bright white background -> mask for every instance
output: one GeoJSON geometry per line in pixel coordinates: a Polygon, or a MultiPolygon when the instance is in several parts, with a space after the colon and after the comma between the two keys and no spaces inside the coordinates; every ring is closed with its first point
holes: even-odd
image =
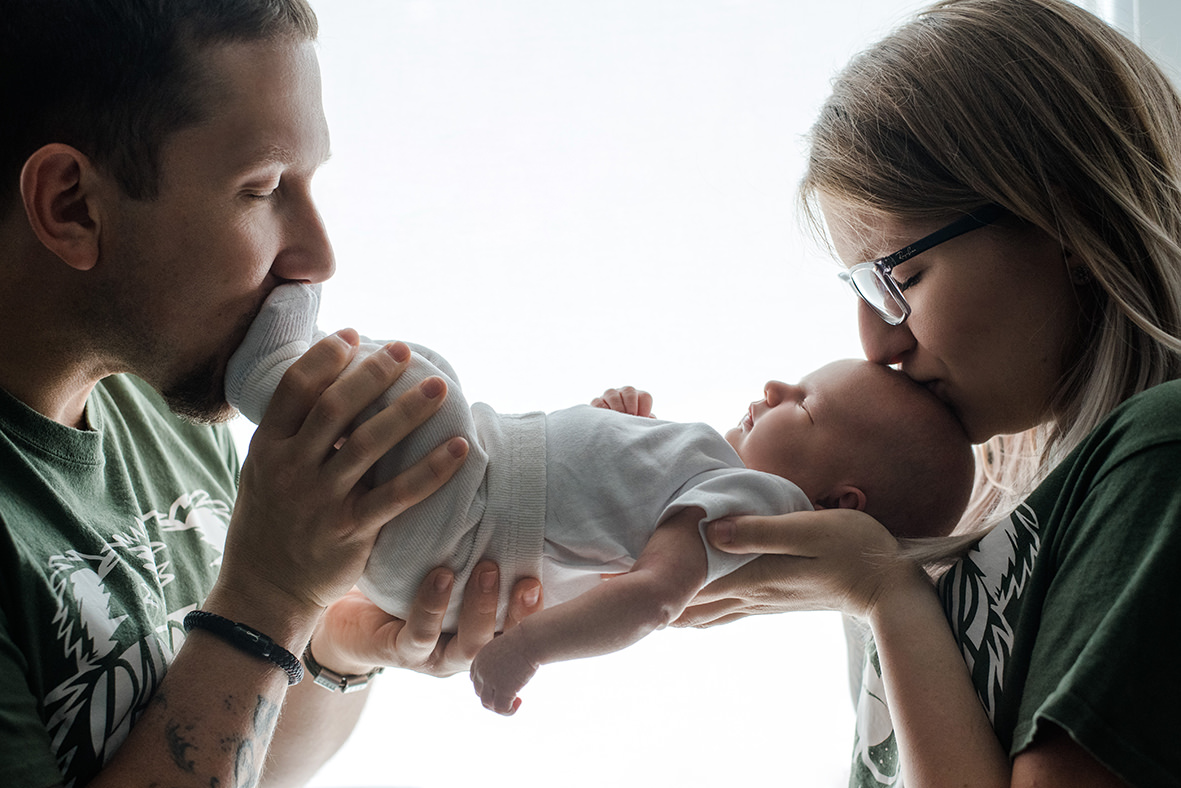
{"type": "MultiPolygon", "coordinates": [[[[805,134],[835,70],[923,3],[904,0],[594,0],[313,0],[321,22],[320,52],[334,155],[318,177],[317,196],[336,249],[339,271],[325,289],[320,325],[330,331],[348,324],[373,337],[414,340],[443,352],[457,368],[470,401],[484,400],[503,412],[550,410],[588,401],[609,385],[635,384],[654,393],[658,416],[730,428],[771,377],[792,380],[832,359],[860,355],[852,303],[825,251],[801,230],[794,209],[805,134]]],[[[316,786],[594,786],[845,785],[853,731],[839,618],[831,614],[797,614],[750,620],[708,631],[664,631],[617,655],[545,667],[525,690],[519,715],[505,720],[482,709],[465,675],[440,681],[395,671],[381,677],[353,740],[315,779],[316,786]]]]}

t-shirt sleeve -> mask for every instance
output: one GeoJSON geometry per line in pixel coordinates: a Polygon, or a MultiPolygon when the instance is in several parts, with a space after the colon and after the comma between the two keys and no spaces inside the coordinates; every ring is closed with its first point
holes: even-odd
{"type": "Polygon", "coordinates": [[[52,756],[49,735],[41,720],[36,701],[25,680],[26,670],[23,657],[11,639],[6,615],[0,611],[0,785],[23,786],[41,788],[62,784],[63,778],[52,756]]]}
{"type": "Polygon", "coordinates": [[[1082,468],[1072,490],[1069,484],[1059,497],[1064,527],[1042,546],[1042,557],[1056,562],[1036,623],[1036,640],[1014,731],[1012,752],[1016,754],[1028,746],[1049,722],[1065,730],[1097,759],[1132,784],[1155,785],[1171,784],[1181,772],[1176,716],[1181,709],[1181,684],[1173,674],[1181,640],[1177,609],[1181,594],[1181,443],[1173,441],[1147,447],[1098,470],[1082,468]]]}

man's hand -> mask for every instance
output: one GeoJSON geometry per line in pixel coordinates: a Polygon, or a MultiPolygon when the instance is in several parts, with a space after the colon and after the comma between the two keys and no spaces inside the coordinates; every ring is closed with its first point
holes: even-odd
{"type": "Polygon", "coordinates": [[[630,386],[626,386],[622,388],[609,388],[600,396],[592,400],[590,404],[595,407],[642,417],[654,417],[652,413],[653,398],[648,392],[636,389],[630,386]]]}
{"type": "Polygon", "coordinates": [[[358,340],[356,333],[346,329],[317,343],[286,372],[256,433],[242,471],[239,494],[228,533],[223,566],[212,598],[223,615],[248,622],[277,638],[296,621],[313,623],[325,607],[343,596],[358,580],[381,526],[437,489],[462,465],[468,444],[458,437],[437,448],[421,462],[373,489],[362,479],[375,461],[438,410],[447,392],[443,380],[432,377],[404,394],[394,403],[352,430],[355,418],[402,374],[411,355],[405,344],[395,343],[367,358],[347,374],[340,375],[355,354],[358,340]],[[274,622],[277,628],[273,634],[265,628],[274,622]]]}
{"type": "MultiPolygon", "coordinates": [[[[465,589],[457,633],[443,634],[440,627],[453,589],[453,574],[445,568],[434,569],[421,583],[409,618],[404,621],[385,613],[360,592],[354,590],[330,606],[313,637],[313,652],[317,661],[342,674],[364,674],[378,665],[406,668],[425,674],[443,677],[467,670],[476,654],[493,639],[500,582],[497,566],[488,560],[477,565],[465,589]]],[[[542,607],[541,585],[536,579],[526,578],[518,581],[510,598],[506,631],[542,607]]]]}

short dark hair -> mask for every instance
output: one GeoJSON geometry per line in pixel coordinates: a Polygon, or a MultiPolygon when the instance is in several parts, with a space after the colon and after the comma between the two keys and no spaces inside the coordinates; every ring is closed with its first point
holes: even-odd
{"type": "Polygon", "coordinates": [[[172,133],[200,122],[207,111],[207,86],[196,53],[210,44],[289,37],[315,40],[318,30],[317,18],[306,0],[0,0],[0,179],[0,216],[15,206],[20,171],[28,157],[42,146],[58,141],[75,147],[115,178],[123,190],[134,199],[153,199],[158,193],[160,148],[172,133]]]}

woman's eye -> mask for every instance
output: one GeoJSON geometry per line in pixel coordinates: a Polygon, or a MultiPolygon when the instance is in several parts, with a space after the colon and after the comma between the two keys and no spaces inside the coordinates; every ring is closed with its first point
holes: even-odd
{"type": "Polygon", "coordinates": [[[902,282],[894,281],[900,292],[904,292],[919,282],[922,275],[921,273],[917,273],[902,282]]]}

